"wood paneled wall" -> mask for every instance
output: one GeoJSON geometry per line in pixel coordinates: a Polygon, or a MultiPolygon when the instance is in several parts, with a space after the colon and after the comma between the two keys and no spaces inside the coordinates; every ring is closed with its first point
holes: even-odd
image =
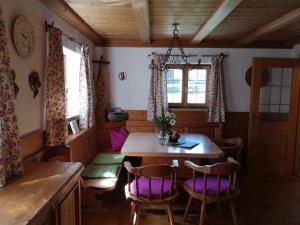
{"type": "Polygon", "coordinates": [[[295,159],[295,174],[300,177],[300,106],[299,104],[298,119],[297,136],[296,146],[295,159]]]}
{"type": "Polygon", "coordinates": [[[37,154],[39,153],[42,153],[43,148],[45,145],[45,132],[42,130],[37,130],[22,136],[21,137],[20,141],[22,158],[26,160],[28,159],[29,160],[32,158],[36,158],[38,161],[41,154],[37,154]]]}
{"type": "Polygon", "coordinates": [[[112,129],[114,130],[119,129],[123,127],[126,127],[126,121],[122,121],[110,122],[104,121],[97,124],[97,140],[101,151],[111,151],[110,131],[112,129]]]}
{"type": "Polygon", "coordinates": [[[249,119],[249,113],[247,112],[227,112],[226,115],[226,121],[224,125],[223,133],[223,137],[225,138],[240,137],[247,141],[248,137],[249,119]]]}
{"type": "MultiPolygon", "coordinates": [[[[177,121],[174,129],[181,133],[201,133],[206,135],[211,138],[222,138],[223,123],[207,123],[207,111],[176,111],[177,121]]],[[[129,132],[157,132],[158,130],[155,124],[152,122],[147,121],[147,112],[144,110],[128,110],[129,119],[126,123],[126,127],[129,132]]]]}
{"type": "MultiPolygon", "coordinates": [[[[146,132],[152,132],[157,131],[155,124],[147,121],[146,112],[145,110],[127,110],[129,117],[129,121],[109,122],[105,121],[97,123],[96,127],[91,128],[87,130],[82,131],[78,134],[68,136],[67,144],[71,147],[71,152],[75,153],[78,152],[84,152],[87,154],[81,155],[76,155],[71,156],[76,162],[76,158],[80,158],[87,162],[90,156],[95,154],[100,151],[111,151],[111,145],[109,133],[110,129],[118,129],[122,127],[127,127],[128,131],[133,132],[143,131],[146,132]]],[[[226,123],[223,125],[216,123],[210,123],[206,122],[206,111],[181,111],[176,113],[177,117],[177,124],[175,127],[176,130],[182,133],[188,132],[193,133],[202,133],[212,138],[223,136],[225,138],[236,137],[240,137],[247,141],[248,131],[248,119],[249,113],[245,112],[227,112],[226,117],[226,123]]],[[[42,151],[45,144],[45,132],[41,130],[38,130],[21,137],[21,141],[22,155],[23,159],[27,159],[36,158],[42,155],[42,151]]]]}
{"type": "Polygon", "coordinates": [[[74,135],[69,135],[68,139],[66,142],[67,145],[70,146],[71,157],[71,161],[76,162],[82,162],[85,164],[94,156],[99,152],[99,141],[97,128],[96,126],[94,127],[80,131],[78,134],[74,135]]]}

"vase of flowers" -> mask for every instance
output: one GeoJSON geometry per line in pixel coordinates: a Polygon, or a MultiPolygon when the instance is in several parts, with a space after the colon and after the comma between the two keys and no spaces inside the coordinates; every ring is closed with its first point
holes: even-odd
{"type": "Polygon", "coordinates": [[[173,113],[165,112],[167,113],[163,113],[157,116],[156,116],[154,120],[156,124],[160,131],[158,138],[159,143],[163,145],[166,145],[169,141],[169,134],[171,127],[175,125],[176,123],[176,115],[173,113]]]}

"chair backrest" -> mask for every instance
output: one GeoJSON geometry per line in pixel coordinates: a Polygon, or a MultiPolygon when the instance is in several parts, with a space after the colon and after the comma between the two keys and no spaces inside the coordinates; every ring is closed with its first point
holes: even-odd
{"type": "Polygon", "coordinates": [[[129,161],[124,162],[124,165],[128,172],[128,193],[133,194],[131,190],[131,174],[134,175],[135,179],[135,185],[136,192],[135,194],[137,198],[142,198],[140,195],[139,181],[137,181],[141,178],[147,178],[148,180],[148,197],[147,199],[151,200],[152,194],[152,186],[151,188],[152,182],[150,181],[154,178],[159,178],[161,182],[160,183],[160,199],[164,199],[164,194],[165,186],[164,188],[166,178],[170,178],[170,184],[169,195],[171,196],[176,188],[176,173],[178,165],[177,159],[176,161],[175,159],[177,165],[158,164],[154,164],[137,167],[132,167],[129,161]]]}
{"type": "Polygon", "coordinates": [[[207,189],[207,180],[209,176],[213,176],[217,177],[217,184],[216,182],[217,188],[217,192],[218,192],[216,197],[220,197],[221,195],[222,178],[226,178],[227,182],[227,192],[226,194],[228,198],[234,190],[237,190],[237,175],[240,168],[240,164],[236,161],[234,159],[228,158],[226,162],[217,163],[213,165],[207,166],[198,166],[188,161],[188,163],[186,160],[185,164],[189,167],[193,169],[193,192],[195,192],[196,186],[195,188],[196,182],[195,183],[196,177],[196,173],[202,173],[204,181],[203,182],[204,185],[203,190],[203,195],[207,195],[206,191],[207,189]]]}
{"type": "Polygon", "coordinates": [[[234,137],[236,138],[222,139],[217,139],[213,140],[223,151],[226,157],[232,157],[239,161],[240,161],[240,157],[241,151],[243,147],[243,139],[238,137],[234,137]]]}

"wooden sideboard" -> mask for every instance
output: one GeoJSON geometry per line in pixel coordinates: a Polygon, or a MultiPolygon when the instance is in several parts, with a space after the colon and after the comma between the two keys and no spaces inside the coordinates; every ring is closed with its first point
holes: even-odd
{"type": "Polygon", "coordinates": [[[5,187],[0,188],[0,225],[81,225],[80,192],[80,174],[83,169],[83,165],[80,163],[75,163],[67,162],[63,163],[59,162],[32,162],[24,165],[24,175],[11,178],[5,187]]]}

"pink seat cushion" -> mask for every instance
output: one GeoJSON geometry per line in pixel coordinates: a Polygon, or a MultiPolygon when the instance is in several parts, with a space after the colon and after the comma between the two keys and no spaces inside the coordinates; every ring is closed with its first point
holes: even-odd
{"type": "MultiPolygon", "coordinates": [[[[209,196],[217,196],[218,194],[218,178],[215,176],[208,176],[207,178],[206,195],[209,196]]],[[[203,177],[199,177],[195,179],[195,192],[198,193],[203,194],[204,188],[204,179],[203,177]]],[[[220,191],[220,196],[226,195],[229,183],[227,179],[223,178],[221,178],[220,191]]],[[[184,184],[190,189],[193,190],[193,179],[187,179],[184,184]]]]}
{"type": "Polygon", "coordinates": [[[128,136],[128,131],[124,128],[120,128],[122,129],[115,131],[117,130],[110,130],[110,134],[112,149],[115,152],[120,151],[128,136]]]}
{"type": "MultiPolygon", "coordinates": [[[[161,182],[161,178],[152,178],[151,181],[151,199],[160,199],[161,182]]],[[[149,179],[147,178],[143,178],[143,177],[138,179],[139,189],[139,196],[145,198],[149,198],[149,179]]],[[[171,180],[165,177],[164,182],[163,194],[162,198],[170,197],[171,180]]],[[[131,194],[136,195],[137,195],[136,184],[136,180],[134,180],[131,184],[131,194]]]]}

